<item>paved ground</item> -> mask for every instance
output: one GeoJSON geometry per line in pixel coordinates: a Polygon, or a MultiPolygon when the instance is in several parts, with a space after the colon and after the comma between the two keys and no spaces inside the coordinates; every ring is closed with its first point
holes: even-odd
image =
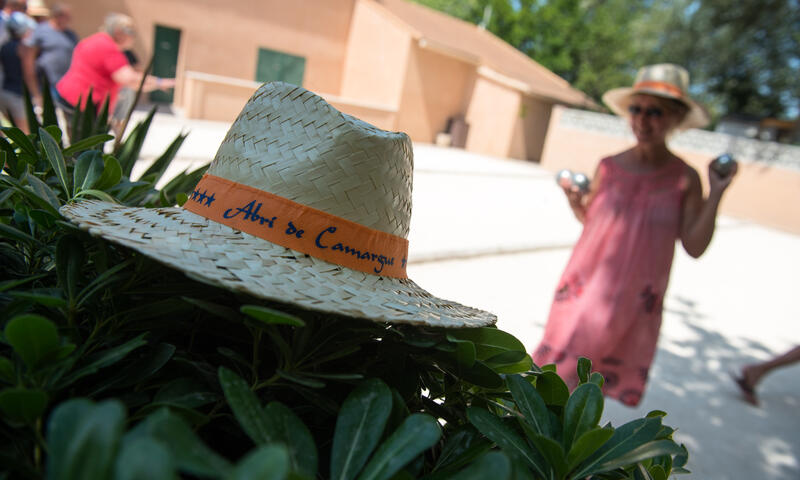
{"type": "MultiPolygon", "coordinates": [[[[668,411],[665,423],[678,429],[677,440],[686,444],[690,452],[690,479],[730,480],[737,479],[798,480],[800,474],[800,364],[780,370],[767,377],[760,387],[761,409],[742,403],[728,374],[748,362],[768,358],[800,343],[800,307],[797,274],[800,264],[800,237],[731,218],[720,218],[713,243],[699,261],[678,250],[665,303],[662,333],[647,392],[639,409],[630,409],[613,400],[607,400],[604,419],[617,426],[654,409],[668,411]]],[[[409,273],[412,279],[436,295],[495,312],[499,318],[498,327],[515,335],[531,350],[542,334],[554,288],[580,230],[550,173],[531,163],[493,158],[425,145],[415,145],[415,173],[409,273]]],[[[227,129],[227,124],[191,121],[158,115],[142,155],[158,155],[182,128],[190,132],[180,154],[180,169],[210,161],[227,129]]]]}

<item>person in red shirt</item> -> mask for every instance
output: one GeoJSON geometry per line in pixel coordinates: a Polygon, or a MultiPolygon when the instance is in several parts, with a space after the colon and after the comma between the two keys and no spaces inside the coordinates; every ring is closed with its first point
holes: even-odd
{"type": "MultiPolygon", "coordinates": [[[[113,111],[119,89],[124,86],[134,89],[138,88],[144,74],[133,69],[123,51],[132,48],[135,37],[135,31],[132,19],[126,15],[112,12],[106,18],[101,31],[81,40],[74,49],[70,67],[55,87],[56,100],[69,114],[80,103],[83,108],[91,90],[93,100],[99,107],[108,96],[109,102],[109,111],[113,111]]],[[[143,91],[174,88],[175,83],[174,79],[159,78],[154,76],[146,76],[143,86],[143,91]]]]}

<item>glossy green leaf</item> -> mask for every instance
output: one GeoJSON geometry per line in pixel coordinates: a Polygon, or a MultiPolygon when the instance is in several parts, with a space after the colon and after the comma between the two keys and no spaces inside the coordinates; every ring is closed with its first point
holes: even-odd
{"type": "Polygon", "coordinates": [[[153,401],[173,405],[179,405],[189,408],[193,408],[205,405],[219,399],[219,397],[216,393],[205,391],[197,385],[196,380],[188,378],[178,378],[163,386],[154,396],[153,401]]]}
{"type": "Polygon", "coordinates": [[[545,472],[549,471],[544,463],[533,452],[523,438],[513,430],[507,426],[497,417],[491,413],[483,409],[475,407],[467,407],[467,417],[470,423],[484,435],[495,443],[508,455],[513,459],[515,458],[526,463],[530,467],[534,469],[541,477],[545,477],[545,472]]]}
{"type": "Polygon", "coordinates": [[[548,420],[549,412],[545,403],[538,391],[531,385],[529,381],[519,375],[511,375],[506,378],[506,382],[517,407],[527,423],[532,427],[534,432],[544,436],[552,436],[550,425],[548,420]]]}
{"type": "Polygon", "coordinates": [[[481,361],[476,360],[472,367],[468,368],[459,368],[453,373],[461,379],[478,386],[490,389],[495,389],[502,388],[504,384],[502,377],[481,361]]]}
{"type": "Polygon", "coordinates": [[[486,364],[492,367],[510,366],[518,364],[524,360],[530,358],[529,353],[522,351],[507,351],[493,356],[485,360],[486,364]]]}
{"type": "Polygon", "coordinates": [[[595,428],[584,433],[575,440],[568,452],[567,459],[569,470],[573,470],[584,460],[594,453],[608,441],[614,433],[614,429],[609,427],[603,428],[595,428]]]}
{"type": "Polygon", "coordinates": [[[144,141],[153,119],[157,107],[154,105],[149,112],[146,118],[137,124],[115,152],[121,166],[124,175],[130,177],[131,172],[136,162],[139,158],[144,141]]]}
{"type": "Polygon", "coordinates": [[[178,475],[168,447],[158,440],[144,436],[128,441],[124,441],[115,462],[114,471],[114,480],[178,480],[178,475]]]}
{"type": "Polygon", "coordinates": [[[55,227],[56,223],[61,217],[53,213],[49,210],[35,209],[28,212],[30,219],[38,226],[43,229],[52,229],[55,227]]]}
{"type": "Polygon", "coordinates": [[[100,179],[104,170],[104,164],[101,151],[93,150],[85,152],[78,157],[73,172],[73,195],[83,190],[91,189],[100,179]]]}
{"type": "Polygon", "coordinates": [[[0,129],[13,143],[15,145],[20,148],[21,152],[26,154],[30,157],[35,159],[39,156],[34,145],[23,131],[15,127],[5,127],[0,129]]]}
{"type": "Polygon", "coordinates": [[[22,300],[47,307],[56,308],[64,308],[68,306],[68,302],[60,296],[46,293],[29,292],[21,291],[11,291],[8,295],[16,299],[22,300]]]}
{"type": "Polygon", "coordinates": [[[65,161],[57,141],[45,129],[39,128],[39,139],[46,157],[49,161],[66,195],[69,196],[71,190],[69,184],[69,179],[67,175],[67,170],[65,161]]]}
{"type": "Polygon", "coordinates": [[[398,429],[389,436],[385,442],[381,444],[358,478],[360,480],[388,480],[404,466],[435,444],[441,436],[441,429],[435,418],[425,414],[412,414],[402,423],[398,429]]]}
{"type": "Polygon", "coordinates": [[[492,447],[491,443],[469,424],[450,431],[439,455],[435,467],[435,473],[430,476],[431,480],[448,479],[458,470],[472,462],[485,453],[492,447]]]}
{"type": "MultiPolygon", "coordinates": [[[[81,290],[77,301],[77,305],[80,306],[94,295],[94,293],[108,285],[114,281],[116,274],[133,264],[133,260],[126,260],[104,271],[99,275],[95,276],[88,285],[81,290]]],[[[97,259],[95,259],[95,263],[98,264],[97,259]]]]}
{"type": "Polygon", "coordinates": [[[260,446],[246,455],[235,467],[226,480],[283,480],[287,478],[289,473],[289,454],[285,447],[281,445],[269,445],[267,446],[260,446]]]}
{"type": "Polygon", "coordinates": [[[123,405],[114,399],[95,404],[84,399],[74,399],[61,404],[55,408],[49,418],[47,438],[50,449],[47,466],[47,480],[72,480],[108,478],[112,472],[117,448],[124,428],[125,412],[123,405]]]}
{"type": "Polygon", "coordinates": [[[589,383],[592,383],[596,385],[601,388],[603,387],[605,381],[601,374],[597,372],[593,372],[590,376],[589,381],[589,383]]]}
{"type": "MultiPolygon", "coordinates": [[[[84,417],[94,408],[94,404],[90,400],[82,398],[75,398],[66,401],[56,406],[49,416],[47,424],[46,437],[48,448],[48,453],[46,467],[46,478],[50,480],[61,478],[70,478],[69,476],[62,474],[68,464],[69,457],[73,454],[69,451],[73,445],[72,439],[84,422],[84,417]]],[[[80,443],[75,445],[80,447],[80,443]]]]}
{"type": "Polygon", "coordinates": [[[153,163],[148,167],[142,175],[142,177],[153,175],[153,183],[158,183],[164,173],[175,157],[180,147],[185,139],[188,135],[188,133],[181,133],[176,137],[159,157],[155,159],[153,163]]]}
{"type": "Polygon", "coordinates": [[[483,480],[487,479],[498,480],[509,480],[511,476],[511,463],[507,456],[500,452],[489,452],[483,455],[470,465],[454,475],[450,477],[450,480],[483,480]]]}
{"type": "Polygon", "coordinates": [[[63,150],[63,155],[66,157],[70,157],[77,153],[91,149],[108,141],[114,139],[114,136],[109,134],[100,134],[87,137],[72,144],[63,150]]]}
{"type": "Polygon", "coordinates": [[[257,444],[266,444],[276,440],[269,429],[269,420],[259,400],[246,382],[233,372],[225,367],[220,367],[218,371],[219,381],[229,405],[240,425],[247,435],[257,444]]]}
{"type": "Polygon", "coordinates": [[[12,384],[16,382],[16,378],[15,369],[12,361],[5,356],[0,356],[0,380],[7,383],[12,384]]]}
{"type": "Polygon", "coordinates": [[[26,196],[38,206],[49,211],[55,215],[58,215],[58,210],[61,206],[61,202],[56,194],[51,187],[37,177],[26,172],[22,178],[28,185],[30,189],[30,193],[26,196]]]}
{"type": "Polygon", "coordinates": [[[94,134],[93,128],[95,121],[97,112],[96,105],[96,99],[93,98],[93,92],[90,90],[87,95],[87,98],[80,125],[80,135],[75,134],[75,138],[85,138],[94,134]]]}
{"type": "Polygon", "coordinates": [[[11,168],[12,174],[18,177],[22,169],[24,169],[24,165],[18,165],[18,159],[16,154],[15,149],[8,141],[5,137],[0,136],[0,151],[2,151],[5,156],[5,159],[8,163],[7,168],[11,168]]]}
{"type": "MultiPolygon", "coordinates": [[[[42,128],[49,133],[59,146],[60,147],[62,139],[63,133],[60,128],[56,125],[50,125],[42,127],[42,128]]],[[[32,129],[31,132],[36,131],[32,129]]]]}
{"type": "Polygon", "coordinates": [[[37,239],[28,234],[17,229],[4,224],[0,223],[0,237],[4,237],[13,241],[19,242],[27,244],[41,244],[37,239]]]}
{"type": "Polygon", "coordinates": [[[510,334],[496,328],[486,327],[470,328],[448,330],[448,335],[461,340],[468,340],[474,343],[476,348],[476,355],[479,360],[485,360],[508,351],[517,351],[526,352],[524,345],[517,338],[510,334]]]}
{"type": "Polygon", "coordinates": [[[57,328],[53,322],[39,315],[33,314],[26,314],[12,318],[7,324],[4,330],[6,340],[29,368],[34,368],[52,352],[59,347],[59,338],[57,328]]]}
{"type": "Polygon", "coordinates": [[[349,480],[356,477],[377,445],[383,432],[391,411],[392,403],[392,395],[385,383],[378,379],[371,379],[362,383],[350,393],[343,403],[337,418],[331,453],[331,460],[330,471],[332,480],[349,480]]]}
{"type": "Polygon", "coordinates": [[[42,124],[46,126],[49,125],[58,125],[58,121],[54,104],[50,89],[50,84],[44,75],[41,79],[42,82],[40,86],[42,97],[42,124]]]}
{"type": "Polygon", "coordinates": [[[555,373],[551,372],[545,372],[536,377],[536,388],[544,400],[547,405],[564,406],[569,398],[569,390],[563,379],[555,373]]]}
{"type": "Polygon", "coordinates": [[[43,390],[37,389],[15,388],[7,388],[0,391],[0,414],[6,419],[15,422],[31,425],[44,414],[48,400],[48,396],[43,390]]]}
{"type": "Polygon", "coordinates": [[[66,293],[70,303],[74,303],[79,290],[78,284],[85,261],[85,249],[83,243],[73,236],[67,235],[61,237],[58,241],[56,247],[56,264],[59,284],[66,293]]]}
{"type": "Polygon", "coordinates": [[[75,196],[75,198],[81,198],[88,197],[96,199],[110,203],[118,203],[114,197],[107,193],[103,191],[95,189],[88,189],[78,192],[75,196]]]}
{"type": "Polygon", "coordinates": [[[461,367],[470,368],[474,365],[476,358],[476,352],[475,345],[469,341],[455,341],[456,346],[455,357],[457,362],[461,367]]]}
{"type": "Polygon", "coordinates": [[[534,433],[529,437],[535,447],[546,461],[550,468],[555,473],[554,478],[563,478],[567,473],[568,469],[566,457],[566,453],[560,443],[553,439],[534,433]]]}
{"type": "Polygon", "coordinates": [[[287,372],[281,369],[276,369],[275,373],[282,378],[306,387],[316,389],[320,389],[325,388],[326,384],[324,382],[293,373],[287,372]]]}
{"type": "Polygon", "coordinates": [[[30,132],[36,132],[40,125],[36,114],[34,110],[33,103],[29,92],[27,88],[23,88],[23,105],[29,133],[30,132]]]}
{"type": "Polygon", "coordinates": [[[173,461],[177,469],[191,475],[203,477],[218,477],[227,474],[231,468],[230,463],[212,450],[201,441],[186,422],[176,415],[172,414],[168,409],[164,408],[151,414],[130,433],[131,438],[143,436],[149,436],[158,440],[169,449],[173,461]]]}
{"type": "Polygon", "coordinates": [[[102,175],[95,185],[95,189],[103,191],[108,189],[118,184],[122,177],[122,168],[118,160],[113,155],[103,155],[104,165],[104,169],[102,175]]]}
{"type": "Polygon", "coordinates": [[[503,374],[520,374],[525,373],[531,371],[535,371],[539,368],[535,366],[530,356],[526,354],[524,358],[517,363],[511,365],[501,366],[494,366],[492,367],[496,373],[503,374]]]}
{"type": "Polygon", "coordinates": [[[579,383],[584,383],[588,382],[591,371],[592,364],[591,360],[585,357],[580,357],[577,362],[577,372],[579,380],[579,383]]]}
{"type": "Polygon", "coordinates": [[[41,274],[37,275],[19,279],[3,281],[0,281],[0,292],[4,292],[24,284],[36,281],[47,276],[47,274],[41,274]]]}
{"type": "Polygon", "coordinates": [[[302,327],[305,326],[305,322],[297,317],[280,311],[257,305],[244,305],[240,307],[240,311],[248,316],[266,324],[282,324],[302,327]]]}
{"type": "MultiPolygon", "coordinates": [[[[176,349],[174,345],[165,343],[161,343],[151,349],[148,349],[137,359],[127,365],[112,379],[103,383],[94,391],[92,396],[111,387],[116,388],[123,388],[133,386],[151,376],[160,370],[172,357],[176,349]]],[[[192,391],[196,391],[197,385],[193,385],[192,391]]],[[[158,401],[158,392],[154,400],[158,401]]]]}
{"type": "Polygon", "coordinates": [[[656,437],[661,427],[661,418],[644,418],[631,421],[616,429],[610,439],[584,462],[575,476],[581,478],[604,471],[606,467],[600,468],[600,465],[608,465],[617,463],[617,459],[650,442],[656,437]]]}
{"type": "Polygon", "coordinates": [[[601,389],[597,385],[590,383],[584,383],[576,388],[568,400],[564,409],[563,430],[563,439],[564,447],[568,452],[574,441],[585,433],[597,427],[602,415],[604,407],[604,401],[601,389]]]}
{"type": "Polygon", "coordinates": [[[598,472],[603,472],[626,466],[661,455],[677,455],[684,452],[674,441],[668,440],[657,440],[646,443],[628,451],[621,455],[603,462],[596,467],[598,472]]]}
{"type": "Polygon", "coordinates": [[[317,475],[318,460],[317,449],[310,431],[295,413],[281,402],[270,402],[264,409],[266,425],[273,442],[281,443],[287,446],[292,470],[311,479],[317,475]]]}
{"type": "Polygon", "coordinates": [[[685,466],[688,461],[689,454],[684,444],[681,444],[680,447],[682,449],[682,453],[678,454],[673,457],[673,469],[685,467],[685,466]]]}
{"type": "Polygon", "coordinates": [[[109,123],[108,119],[109,111],[110,97],[106,96],[101,107],[97,116],[92,130],[92,134],[100,134],[108,132],[109,128],[109,123]]]}
{"type": "Polygon", "coordinates": [[[648,468],[648,472],[653,480],[668,480],[667,473],[661,465],[655,465],[648,468]]]}
{"type": "Polygon", "coordinates": [[[219,317],[231,320],[239,318],[239,312],[232,308],[216,303],[190,297],[182,296],[181,299],[203,310],[219,317]]]}
{"type": "Polygon", "coordinates": [[[146,333],[134,338],[123,344],[100,352],[88,359],[88,363],[74,371],[60,382],[59,386],[62,387],[69,385],[84,377],[95,373],[100,370],[116,363],[133,351],[147,343],[145,339],[146,333]]]}

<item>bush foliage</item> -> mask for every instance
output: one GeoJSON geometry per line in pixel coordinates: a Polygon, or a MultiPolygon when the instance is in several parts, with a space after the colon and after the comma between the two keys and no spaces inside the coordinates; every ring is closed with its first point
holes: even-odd
{"type": "Polygon", "coordinates": [[[111,149],[106,107],[89,106],[72,120],[68,145],[48,97],[41,122],[31,112],[29,136],[15,127],[4,128],[0,144],[0,328],[0,468],[3,478],[60,479],[164,479],[187,478],[238,479],[580,479],[661,479],[683,470],[688,452],[672,440],[672,428],[662,425],[662,411],[620,426],[600,425],[603,408],[602,379],[585,359],[579,363],[580,386],[571,394],[553,368],[533,365],[523,345],[511,335],[496,328],[442,329],[383,324],[298,309],[288,304],[271,303],[197,282],[146,257],[82,232],[59,215],[59,206],[90,197],[141,208],[180,205],[205,169],[182,173],[160,188],[156,187],[186,135],[182,135],[136,180],[130,178],[155,109],[121,142],[111,149]]]}

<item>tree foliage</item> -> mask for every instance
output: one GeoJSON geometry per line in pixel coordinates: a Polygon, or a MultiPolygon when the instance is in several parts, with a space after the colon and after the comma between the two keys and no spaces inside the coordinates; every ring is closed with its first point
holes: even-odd
{"type": "Polygon", "coordinates": [[[740,2],[733,0],[681,0],[658,14],[652,13],[649,22],[650,30],[657,33],[652,50],[642,53],[646,62],[667,61],[683,64],[691,71],[696,90],[695,94],[717,114],[733,113],[772,117],[784,117],[796,112],[800,90],[797,76],[800,71],[800,4],[793,0],[761,0],[754,2],[740,2]]]}
{"type": "Polygon", "coordinates": [[[778,117],[796,116],[800,86],[796,79],[800,65],[800,4],[795,0],[759,0],[751,3],[732,0],[677,0],[673,2],[657,2],[642,0],[415,0],[420,3],[476,24],[484,22],[487,29],[597,100],[607,89],[630,84],[638,67],[647,64],[669,62],[684,65],[691,72],[694,94],[717,116],[733,113],[778,117]]]}

